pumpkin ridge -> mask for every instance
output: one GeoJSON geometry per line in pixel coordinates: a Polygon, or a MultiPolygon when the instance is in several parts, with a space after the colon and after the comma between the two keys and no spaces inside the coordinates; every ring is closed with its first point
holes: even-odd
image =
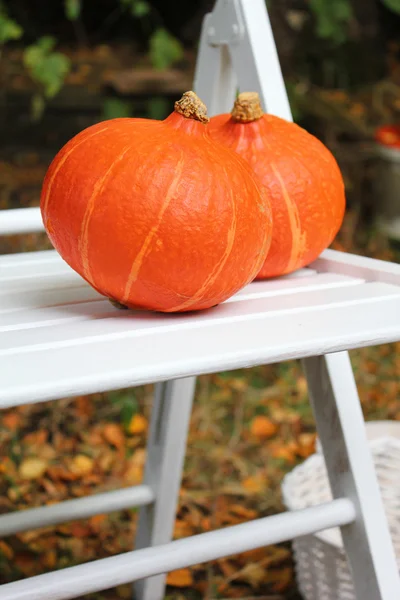
{"type": "MultiPolygon", "coordinates": [[[[299,156],[295,153],[293,156],[298,163],[303,166],[304,169],[312,176],[313,176],[313,174],[308,166],[301,160],[299,156]]],[[[322,187],[324,197],[326,201],[324,205],[329,206],[330,200],[328,196],[326,188],[324,186],[320,186],[320,192],[322,187]]],[[[336,167],[338,168],[337,162],[333,155],[332,156],[332,157],[336,167]]],[[[333,230],[332,235],[335,235],[335,232],[333,230]]],[[[293,144],[292,147],[293,149],[293,144]]]]}
{"type": "Polygon", "coordinates": [[[282,192],[282,196],[285,201],[292,236],[291,250],[288,263],[287,263],[285,271],[290,272],[295,266],[298,258],[301,252],[304,252],[306,241],[304,231],[302,234],[299,213],[296,203],[292,201],[277,166],[271,162],[271,168],[279,182],[282,192]]]}
{"type": "Polygon", "coordinates": [[[185,161],[182,154],[174,172],[174,176],[170,184],[163,203],[160,210],[155,224],[148,233],[132,265],[126,284],[122,301],[123,304],[128,300],[131,289],[137,278],[147,250],[158,230],[161,224],[164,214],[168,207],[173,197],[177,187],[180,182],[181,177],[185,161]]]}
{"type": "Polygon", "coordinates": [[[58,164],[47,186],[46,194],[43,200],[42,211],[44,217],[48,207],[48,205],[51,191],[54,181],[60,170],[63,166],[69,157],[80,145],[86,141],[107,130],[109,127],[105,127],[91,134],[86,136],[81,140],[70,148],[62,158],[58,164]]]}
{"type": "Polygon", "coordinates": [[[233,194],[233,190],[231,190],[231,201],[233,212],[233,216],[230,228],[227,237],[227,245],[223,255],[219,262],[215,266],[214,268],[198,291],[188,300],[180,305],[168,310],[167,312],[172,312],[186,310],[191,306],[200,300],[210,286],[212,286],[219,275],[222,269],[225,265],[231,253],[234,244],[237,225],[237,216],[235,208],[235,204],[233,194]]]}
{"type": "Polygon", "coordinates": [[[133,145],[126,146],[119,155],[111,164],[106,172],[101,179],[97,181],[93,189],[93,191],[87,203],[86,209],[82,221],[80,234],[78,242],[78,247],[81,254],[82,266],[86,277],[91,280],[92,276],[89,261],[89,226],[96,202],[102,192],[107,181],[114,168],[123,158],[132,146],[133,145]]]}

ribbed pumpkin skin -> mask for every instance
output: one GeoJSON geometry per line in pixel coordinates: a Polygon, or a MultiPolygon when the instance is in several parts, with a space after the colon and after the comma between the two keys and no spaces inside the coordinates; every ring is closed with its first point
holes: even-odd
{"type": "Polygon", "coordinates": [[[208,126],[174,112],[164,122],[144,119],[116,119],[96,124],[77,135],[64,146],[52,162],[44,180],[41,199],[41,208],[44,225],[52,243],[66,262],[102,294],[131,308],[143,308],[157,311],[176,312],[204,309],[221,303],[253,279],[263,263],[270,244],[272,226],[270,205],[247,163],[230,150],[212,141],[208,133],[208,126]]]}
{"type": "Polygon", "coordinates": [[[271,200],[273,219],[273,233],[271,247],[264,264],[256,279],[262,279],[287,274],[311,263],[331,244],[341,226],[345,209],[345,197],[343,180],[336,161],[328,149],[316,138],[295,124],[271,115],[265,115],[254,121],[246,123],[235,122],[228,113],[211,118],[210,127],[211,137],[233,149],[250,163],[259,180],[268,192],[271,200]]]}

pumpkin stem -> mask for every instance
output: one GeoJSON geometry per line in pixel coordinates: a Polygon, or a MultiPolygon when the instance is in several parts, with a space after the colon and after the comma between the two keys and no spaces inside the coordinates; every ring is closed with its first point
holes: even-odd
{"type": "Polygon", "coordinates": [[[241,123],[246,123],[255,121],[261,118],[264,114],[261,105],[260,98],[257,92],[243,92],[238,95],[231,113],[231,116],[234,121],[241,123]]]}
{"type": "Polygon", "coordinates": [[[209,118],[207,115],[207,108],[197,95],[193,91],[189,91],[185,92],[180,100],[175,102],[174,108],[175,112],[179,113],[186,118],[197,120],[203,123],[209,123],[209,118]]]}

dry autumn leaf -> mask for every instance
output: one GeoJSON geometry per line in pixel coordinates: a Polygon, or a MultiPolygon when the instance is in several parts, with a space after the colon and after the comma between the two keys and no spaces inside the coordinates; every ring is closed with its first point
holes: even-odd
{"type": "Polygon", "coordinates": [[[170,572],[167,576],[167,585],[175,587],[189,587],[193,584],[193,580],[191,572],[187,567],[182,569],[177,570],[170,572]]]}
{"type": "Polygon", "coordinates": [[[253,435],[260,438],[265,438],[265,439],[273,437],[278,431],[278,426],[267,417],[263,415],[258,415],[252,420],[250,430],[253,435]]]}
{"type": "Polygon", "coordinates": [[[20,426],[21,422],[21,415],[18,413],[14,411],[3,414],[1,419],[1,423],[8,429],[12,431],[15,431],[20,426]]]}
{"type": "Polygon", "coordinates": [[[121,426],[114,423],[108,423],[104,426],[103,433],[104,439],[111,445],[116,447],[118,449],[122,449],[125,445],[125,436],[121,426]]]}
{"type": "Polygon", "coordinates": [[[192,525],[185,520],[177,519],[175,523],[174,532],[174,538],[176,539],[188,537],[194,534],[194,529],[192,525]]]}
{"type": "Polygon", "coordinates": [[[22,479],[29,480],[33,480],[38,479],[43,476],[46,471],[48,466],[48,462],[43,459],[35,457],[31,457],[23,460],[19,467],[19,474],[22,479]]]}
{"type": "Polygon", "coordinates": [[[284,460],[291,464],[295,462],[295,454],[291,448],[283,446],[277,446],[277,447],[273,449],[272,454],[273,458],[276,458],[284,460]]]}
{"type": "Polygon", "coordinates": [[[148,424],[147,419],[143,416],[139,414],[134,414],[127,428],[129,433],[133,435],[138,435],[143,433],[147,430],[148,424]]]}
{"type": "Polygon", "coordinates": [[[0,540],[0,554],[8,560],[12,560],[14,556],[14,552],[10,545],[7,544],[4,540],[0,540]]]}
{"type": "Polygon", "coordinates": [[[261,564],[255,563],[248,563],[231,579],[235,579],[247,583],[254,589],[258,588],[265,578],[266,574],[266,569],[261,564]]]}
{"type": "Polygon", "coordinates": [[[76,476],[81,477],[89,474],[93,469],[94,464],[94,460],[86,455],[81,454],[75,456],[70,463],[69,466],[70,471],[76,476]]]}
{"type": "Polygon", "coordinates": [[[282,592],[286,590],[289,586],[293,580],[293,568],[289,567],[280,568],[274,571],[275,577],[275,581],[272,587],[273,591],[278,592],[282,592]]]}
{"type": "Polygon", "coordinates": [[[254,519],[257,515],[257,511],[253,510],[241,505],[236,504],[230,507],[230,512],[238,516],[247,520],[254,519]]]}
{"type": "Polygon", "coordinates": [[[298,377],[296,384],[297,390],[300,395],[303,396],[307,395],[308,391],[308,387],[306,378],[302,375],[298,377]]]}
{"type": "Polygon", "coordinates": [[[256,474],[256,475],[245,478],[241,483],[246,490],[256,494],[264,492],[268,483],[267,477],[261,474],[256,474]]]}

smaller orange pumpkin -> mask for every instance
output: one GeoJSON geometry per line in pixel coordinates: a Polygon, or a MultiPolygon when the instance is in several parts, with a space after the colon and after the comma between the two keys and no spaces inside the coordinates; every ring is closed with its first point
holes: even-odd
{"type": "Polygon", "coordinates": [[[263,113],[258,94],[253,92],[239,94],[232,113],[215,116],[210,121],[211,136],[216,140],[233,149],[250,163],[258,179],[270,196],[273,216],[273,234],[271,248],[257,279],[272,277],[289,273],[311,263],[331,244],[341,225],[345,209],[345,197],[343,180],[336,161],[328,149],[316,138],[295,124],[275,116],[263,113]]]}

